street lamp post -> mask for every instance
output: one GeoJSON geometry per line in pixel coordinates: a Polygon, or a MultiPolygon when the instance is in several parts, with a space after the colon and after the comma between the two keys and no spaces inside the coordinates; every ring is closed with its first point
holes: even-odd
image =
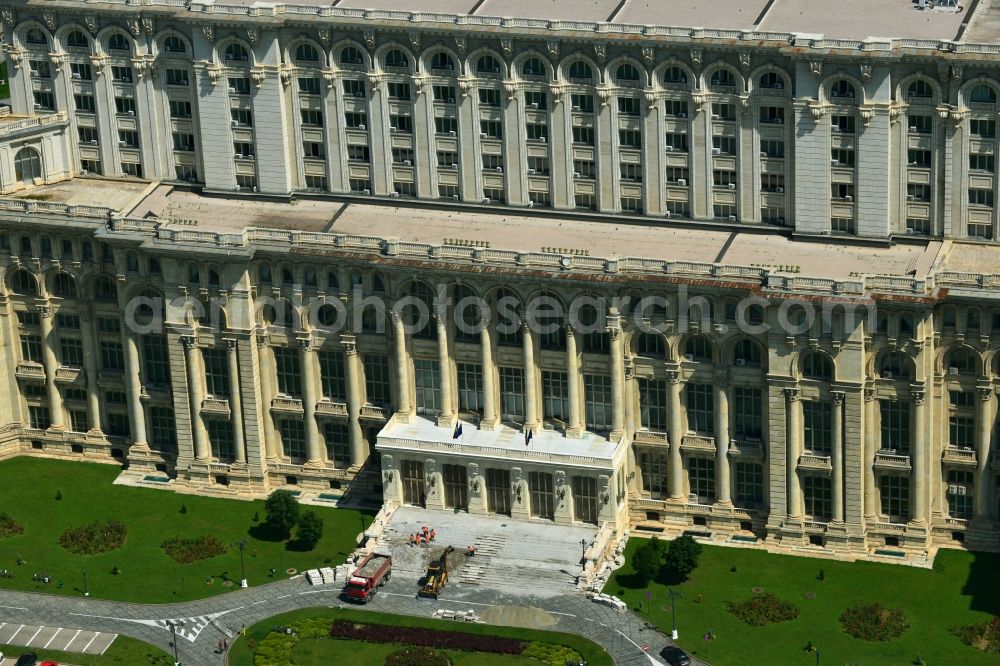
{"type": "Polygon", "coordinates": [[[172,620],[167,622],[171,629],[172,635],[172,642],[174,657],[174,666],[181,666],[181,662],[179,661],[176,634],[176,630],[178,626],[184,626],[185,622],[181,620],[174,621],[172,620]]]}
{"type": "Polygon", "coordinates": [[[86,569],[82,569],[83,576],[83,580],[84,596],[89,598],[89,591],[87,581],[87,573],[86,569]]]}
{"type": "Polygon", "coordinates": [[[668,588],[667,595],[671,602],[672,629],[671,636],[671,640],[678,640],[678,633],[676,619],[676,604],[675,602],[677,597],[683,597],[683,593],[676,593],[673,588],[668,588]]]}
{"type": "Polygon", "coordinates": [[[248,588],[248,583],[245,571],[245,550],[248,544],[246,537],[238,543],[241,559],[241,588],[248,588]]]}

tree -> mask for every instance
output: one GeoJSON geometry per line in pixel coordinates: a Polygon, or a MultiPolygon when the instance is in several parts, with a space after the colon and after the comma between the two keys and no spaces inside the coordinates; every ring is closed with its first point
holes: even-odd
{"type": "Polygon", "coordinates": [[[670,542],[664,561],[665,568],[669,576],[678,580],[684,580],[697,568],[700,555],[703,547],[690,536],[682,536],[670,542]]]}
{"type": "Polygon", "coordinates": [[[298,526],[297,539],[302,550],[311,550],[316,547],[322,536],[324,521],[315,511],[308,510],[303,512],[298,522],[298,526]]]}
{"type": "Polygon", "coordinates": [[[665,550],[665,543],[658,539],[649,539],[638,548],[633,558],[633,567],[643,586],[647,584],[658,575],[663,565],[665,550]]]}
{"type": "Polygon", "coordinates": [[[300,512],[298,503],[294,496],[287,490],[276,490],[265,500],[265,508],[268,524],[287,535],[298,521],[300,512]]]}

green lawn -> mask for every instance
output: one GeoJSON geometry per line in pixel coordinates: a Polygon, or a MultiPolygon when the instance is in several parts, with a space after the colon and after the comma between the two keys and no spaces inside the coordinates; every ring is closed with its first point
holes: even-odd
{"type": "MultiPolygon", "coordinates": [[[[737,664],[814,664],[817,658],[803,649],[811,641],[820,651],[823,664],[910,664],[920,655],[929,665],[946,664],[981,665],[1000,663],[1000,657],[970,648],[949,632],[950,627],[981,622],[1000,612],[1000,555],[945,550],[938,552],[934,571],[897,565],[862,562],[850,563],[771,554],[757,550],[704,546],[698,569],[677,590],[685,595],[677,600],[677,623],[682,647],[718,666],[737,664]],[[884,606],[902,609],[910,621],[910,628],[900,639],[882,643],[871,643],[851,637],[841,629],[838,617],[846,608],[866,602],[881,602],[884,606]],[[749,597],[757,586],[797,605],[801,614],[794,620],[762,627],[749,626],[727,611],[726,601],[749,597]],[[709,628],[716,638],[706,645],[702,638],[709,628]],[[825,580],[817,580],[821,569],[825,580]]],[[[628,543],[626,565],[611,578],[604,592],[620,596],[634,610],[642,604],[641,614],[669,634],[671,627],[670,606],[663,583],[653,582],[645,589],[636,589],[630,555],[646,540],[637,538],[628,543]]]]}
{"type": "MultiPolygon", "coordinates": [[[[258,642],[269,634],[274,627],[294,625],[297,621],[320,618],[332,622],[339,619],[404,626],[412,626],[520,639],[526,641],[537,641],[568,646],[580,653],[590,666],[612,666],[612,659],[598,644],[575,634],[478,624],[466,624],[443,620],[348,609],[327,608],[323,609],[302,609],[273,617],[247,628],[245,637],[240,637],[229,650],[229,666],[252,666],[252,656],[247,639],[258,642]]],[[[294,666],[326,666],[333,663],[354,663],[364,666],[382,664],[386,655],[403,647],[397,645],[371,644],[354,641],[326,639],[303,639],[293,649],[294,666]],[[363,660],[358,657],[363,653],[363,660]]],[[[516,664],[540,664],[537,660],[519,657],[452,651],[448,653],[454,666],[506,666],[516,664]]]]}
{"type": "Polygon", "coordinates": [[[287,568],[303,569],[341,563],[354,548],[357,534],[372,521],[372,513],[353,510],[313,507],[325,521],[323,539],[314,551],[296,552],[274,537],[261,522],[265,515],[262,501],[251,502],[183,495],[168,491],[111,485],[119,470],[118,466],[22,457],[0,462],[0,509],[24,524],[24,534],[0,540],[0,569],[15,570],[15,579],[0,578],[0,587],[60,594],[82,595],[84,569],[92,597],[148,603],[162,603],[206,597],[235,589],[241,576],[239,548],[231,546],[226,554],[182,566],[167,556],[160,547],[163,540],[177,535],[186,539],[210,534],[230,545],[247,537],[246,572],[251,586],[268,582],[270,569],[275,567],[280,577],[287,568]],[[123,548],[93,556],[75,556],[59,546],[59,535],[69,527],[114,517],[124,522],[129,530],[123,548]],[[46,584],[32,582],[32,575],[41,572],[52,575],[54,582],[46,584]],[[27,561],[24,566],[16,566],[18,556],[27,561]],[[111,573],[115,566],[121,570],[116,576],[111,573]],[[63,499],[55,499],[58,490],[63,499]]]}
{"type": "Polygon", "coordinates": [[[118,636],[103,655],[88,655],[14,646],[0,645],[0,652],[9,657],[15,657],[29,651],[36,653],[40,660],[50,660],[62,663],[70,663],[76,666],[172,666],[173,662],[171,655],[153,646],[125,636],[118,636]]]}

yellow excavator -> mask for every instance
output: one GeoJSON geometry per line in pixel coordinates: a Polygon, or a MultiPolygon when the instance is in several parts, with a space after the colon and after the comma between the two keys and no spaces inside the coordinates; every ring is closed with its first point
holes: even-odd
{"type": "Polygon", "coordinates": [[[431,561],[428,566],[428,570],[423,585],[419,591],[418,596],[428,598],[437,599],[441,591],[447,583],[448,577],[448,557],[454,550],[454,546],[448,546],[444,551],[439,558],[431,561]]]}

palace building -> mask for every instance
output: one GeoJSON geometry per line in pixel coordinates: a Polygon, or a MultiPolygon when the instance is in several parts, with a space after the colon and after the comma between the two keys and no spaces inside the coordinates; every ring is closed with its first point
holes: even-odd
{"type": "Polygon", "coordinates": [[[414,0],[401,11],[393,0],[6,0],[0,7],[10,106],[0,119],[0,452],[125,463],[157,485],[189,492],[257,496],[285,486],[322,500],[340,497],[607,527],[609,531],[687,532],[785,551],[924,563],[937,547],[1000,548],[1000,465],[997,397],[1000,387],[1000,250],[997,207],[1000,94],[1000,9],[988,1],[722,0],[688,3],[641,0],[414,0]],[[532,302],[555,304],[542,322],[532,320],[532,302]]]}

